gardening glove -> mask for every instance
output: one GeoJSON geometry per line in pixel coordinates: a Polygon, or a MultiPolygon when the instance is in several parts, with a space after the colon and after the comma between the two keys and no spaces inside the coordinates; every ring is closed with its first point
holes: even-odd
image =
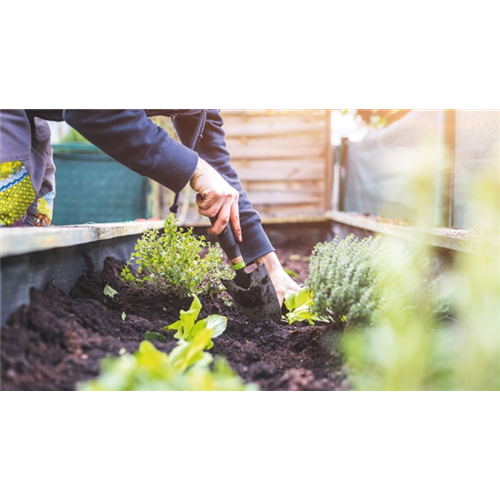
{"type": "Polygon", "coordinates": [[[285,295],[289,290],[298,291],[300,287],[297,283],[293,281],[287,273],[283,269],[275,252],[271,252],[259,258],[254,261],[255,263],[264,265],[270,277],[277,294],[280,305],[281,307],[283,304],[285,295]]]}
{"type": "Polygon", "coordinates": [[[218,235],[222,233],[229,222],[232,226],[235,236],[238,242],[242,242],[242,233],[240,225],[238,201],[239,197],[238,191],[228,184],[219,173],[206,162],[200,158],[196,169],[190,181],[190,186],[197,194],[196,200],[200,214],[213,219],[217,217],[212,226],[207,232],[212,235],[218,235]]]}

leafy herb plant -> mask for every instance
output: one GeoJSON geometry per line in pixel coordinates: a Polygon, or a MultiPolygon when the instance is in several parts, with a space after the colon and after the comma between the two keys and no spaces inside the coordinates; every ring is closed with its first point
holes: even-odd
{"type": "Polygon", "coordinates": [[[331,242],[317,244],[310,259],[310,274],[306,284],[311,290],[314,296],[312,311],[340,328],[372,324],[376,315],[388,307],[395,308],[399,311],[414,307],[413,299],[409,301],[393,293],[388,276],[391,272],[391,263],[396,262],[403,267],[417,267],[421,271],[415,284],[415,294],[428,295],[431,309],[427,313],[446,314],[446,302],[439,298],[437,292],[437,280],[432,278],[429,261],[426,257],[415,257],[401,246],[395,246],[383,243],[380,237],[375,238],[371,237],[362,239],[350,235],[344,239],[336,238],[331,242]]]}
{"type": "Polygon", "coordinates": [[[177,226],[176,219],[173,214],[166,218],[163,235],[156,229],[145,231],[136,246],[127,265],[123,270],[121,275],[123,280],[142,286],[147,282],[151,282],[165,292],[174,294],[178,297],[183,298],[197,294],[202,295],[211,295],[224,292],[224,288],[221,279],[232,279],[233,273],[229,266],[224,263],[222,250],[218,244],[213,245],[202,236],[198,237],[192,234],[192,229],[183,230],[177,226]],[[132,264],[138,265],[139,275],[135,277],[130,268],[132,264]],[[201,256],[202,249],[206,249],[205,256],[201,256]]]}

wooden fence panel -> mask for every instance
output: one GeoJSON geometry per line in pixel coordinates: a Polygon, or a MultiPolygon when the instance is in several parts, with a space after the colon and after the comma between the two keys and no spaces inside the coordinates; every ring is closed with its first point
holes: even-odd
{"type": "MultiPolygon", "coordinates": [[[[270,219],[306,216],[321,216],[331,209],[333,178],[333,165],[330,135],[330,112],[326,110],[222,110],[228,151],[231,156],[231,163],[235,169],[252,203],[264,219],[270,219]]],[[[185,209],[185,223],[202,224],[207,220],[198,215],[193,193],[186,192],[181,196],[185,209]]]]}
{"type": "Polygon", "coordinates": [[[227,146],[234,166],[250,199],[263,218],[270,219],[306,215],[322,215],[331,208],[332,186],[332,163],[330,133],[330,114],[328,110],[223,110],[223,115],[227,146]]]}

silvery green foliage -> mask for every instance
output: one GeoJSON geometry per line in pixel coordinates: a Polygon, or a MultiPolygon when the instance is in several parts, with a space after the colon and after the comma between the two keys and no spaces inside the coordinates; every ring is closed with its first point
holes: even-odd
{"type": "Polygon", "coordinates": [[[383,243],[380,237],[370,237],[361,239],[349,234],[344,240],[337,237],[332,241],[318,244],[312,254],[310,264],[310,273],[307,283],[313,293],[315,304],[313,309],[318,315],[327,319],[337,327],[348,327],[372,324],[376,316],[386,307],[397,308],[403,315],[405,309],[414,307],[417,296],[423,294],[434,298],[428,302],[433,306],[427,313],[441,315],[446,314],[446,304],[438,298],[436,279],[432,279],[429,261],[426,257],[414,257],[403,247],[383,243]],[[415,294],[410,302],[398,294],[393,281],[395,266],[409,269],[416,266],[421,272],[414,284],[415,294]]]}
{"type": "Polygon", "coordinates": [[[310,273],[307,283],[313,292],[315,303],[314,310],[321,316],[327,319],[336,326],[363,324],[369,324],[375,311],[379,307],[381,300],[381,291],[378,281],[380,260],[378,256],[381,246],[380,238],[357,239],[353,234],[344,239],[335,238],[332,242],[321,243],[316,246],[312,254],[310,264],[310,273]]]}

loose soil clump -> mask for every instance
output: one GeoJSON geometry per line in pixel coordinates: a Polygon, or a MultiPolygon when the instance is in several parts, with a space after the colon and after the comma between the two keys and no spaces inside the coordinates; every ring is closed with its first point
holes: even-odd
{"type": "MultiPolygon", "coordinates": [[[[192,299],[181,300],[167,295],[148,285],[141,289],[121,281],[120,272],[126,263],[108,257],[101,273],[82,275],[68,296],[53,283],[47,284],[44,290],[31,289],[30,304],[22,306],[11,315],[1,333],[1,390],[75,390],[78,383],[94,378],[99,374],[101,360],[107,356],[117,356],[122,348],[132,353],[137,350],[147,331],[161,332],[167,336],[167,342],[152,341],[158,350],[168,353],[177,345],[172,333],[160,329],[179,320],[179,310],[189,308],[192,299]],[[103,290],[107,284],[118,292],[114,297],[104,295],[103,290]]],[[[228,317],[227,330],[215,340],[211,354],[224,356],[235,371],[247,382],[256,383],[262,391],[300,391],[305,390],[328,391],[349,389],[349,382],[341,355],[331,347],[336,334],[329,331],[328,326],[310,326],[306,324],[278,325],[268,319],[255,323],[246,318],[237,305],[229,307],[218,297],[211,298],[201,297],[202,307],[200,319],[214,313],[228,317]]],[[[297,273],[297,281],[302,283],[307,276],[310,246],[292,250],[276,249],[284,267],[297,273]]]]}

